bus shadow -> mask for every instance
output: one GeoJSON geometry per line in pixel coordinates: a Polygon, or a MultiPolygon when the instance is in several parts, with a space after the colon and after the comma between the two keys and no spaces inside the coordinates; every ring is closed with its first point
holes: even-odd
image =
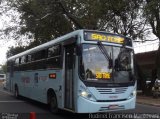
{"type": "Polygon", "coordinates": [[[62,119],[60,118],[64,119],[68,119],[75,118],[80,119],[89,118],[89,114],[79,114],[70,112],[63,110],[58,110],[60,111],[56,114],[51,113],[49,110],[49,109],[48,105],[34,100],[21,96],[18,98],[18,100],[25,101],[25,103],[27,103],[31,105],[36,106],[36,107],[41,109],[45,111],[46,113],[44,114],[40,113],[39,112],[37,116],[41,118],[44,117],[49,117],[46,119],[50,119],[52,117],[56,117],[62,119]]]}
{"type": "Polygon", "coordinates": [[[83,113],[77,114],[79,113],[73,113],[68,111],[62,110],[58,110],[60,111],[56,114],[51,113],[49,110],[48,105],[45,104],[31,99],[24,97],[20,96],[18,100],[26,101],[24,102],[27,103],[41,109],[45,111],[45,113],[37,113],[37,119],[45,118],[50,119],[56,118],[59,119],[72,119],[70,118],[76,119],[74,118],[79,119],[87,119],[102,118],[107,118],[109,113],[83,113]]]}
{"type": "MultiPolygon", "coordinates": [[[[49,109],[47,105],[43,103],[30,99],[26,97],[20,96],[19,95],[18,100],[26,101],[24,102],[27,103],[31,105],[33,105],[39,108],[45,109],[46,110],[49,109]]],[[[48,110],[48,111],[49,111],[50,110],[48,110]]]]}

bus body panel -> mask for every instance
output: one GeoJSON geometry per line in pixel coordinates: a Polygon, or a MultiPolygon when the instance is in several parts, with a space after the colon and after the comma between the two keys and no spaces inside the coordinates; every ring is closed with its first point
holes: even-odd
{"type": "Polygon", "coordinates": [[[12,80],[15,82],[13,82],[14,86],[16,83],[19,89],[19,94],[25,97],[27,97],[31,99],[36,100],[40,102],[47,103],[47,93],[48,89],[53,89],[55,91],[57,98],[59,107],[62,107],[62,104],[60,100],[62,100],[62,93],[63,92],[59,91],[59,86],[61,85],[62,79],[62,70],[55,70],[52,69],[48,70],[27,71],[15,72],[12,80]],[[49,78],[50,73],[51,74],[56,74],[56,78],[49,78]]]}
{"type": "Polygon", "coordinates": [[[123,110],[134,109],[135,107],[135,103],[136,97],[134,97],[130,99],[125,101],[109,102],[95,102],[91,101],[79,96],[77,102],[78,100],[77,113],[93,113],[102,112],[117,111],[123,110]],[[112,107],[113,105],[113,109],[112,107]]]}
{"type": "Polygon", "coordinates": [[[135,82],[136,83],[132,86],[124,87],[106,88],[107,87],[88,87],[80,80],[78,80],[78,90],[77,92],[79,92],[84,89],[86,90],[93,95],[95,99],[94,101],[89,99],[85,97],[83,97],[78,93],[77,96],[77,107],[76,109],[77,113],[89,113],[104,112],[115,111],[124,110],[133,109],[135,108],[136,100],[136,95],[132,96],[131,97],[131,93],[135,90],[136,90],[137,83],[135,82]],[[112,94],[110,93],[115,93],[116,89],[118,89],[118,91],[116,94],[112,94]],[[98,89],[103,92],[98,92],[97,89],[98,89]],[[116,106],[112,108],[111,106],[116,106]],[[123,89],[124,90],[119,90],[119,89],[123,89]],[[105,90],[108,89],[110,90],[105,90]],[[101,93],[103,94],[100,94],[101,93]]]}

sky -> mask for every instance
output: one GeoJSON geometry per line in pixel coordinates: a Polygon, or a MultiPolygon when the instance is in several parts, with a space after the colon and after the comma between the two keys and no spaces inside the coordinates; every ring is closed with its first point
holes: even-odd
{"type": "MultiPolygon", "coordinates": [[[[0,32],[0,65],[5,63],[7,59],[6,58],[6,54],[9,48],[10,47],[18,45],[17,44],[17,43],[14,39],[14,35],[15,37],[16,33],[20,27],[19,23],[20,21],[20,14],[15,10],[9,8],[6,2],[2,2],[2,4],[0,4],[0,31],[3,30],[9,27],[12,28],[13,28],[15,29],[11,31],[13,32],[8,32],[7,35],[4,35],[0,32]]],[[[21,42],[25,43],[25,39],[28,37],[24,35],[18,40],[21,42]]]]}
{"type": "MultiPolygon", "coordinates": [[[[17,15],[17,13],[12,10],[8,10],[8,8],[7,4],[5,3],[1,4],[0,5],[0,31],[3,30],[9,26],[15,26],[15,24],[13,24],[13,17],[12,17],[15,12],[15,18],[17,15]],[[5,13],[3,13],[5,9],[6,10],[8,11],[5,11],[5,13]]],[[[15,42],[12,38],[8,38],[7,36],[0,34],[0,64],[4,64],[6,61],[6,53],[9,47],[13,46],[15,43],[15,42]]]]}
{"type": "Polygon", "coordinates": [[[3,44],[1,41],[0,46],[0,64],[5,64],[5,63],[7,59],[6,60],[6,55],[8,48],[12,46],[14,43],[14,41],[8,41],[10,42],[3,44]]]}
{"type": "MultiPolygon", "coordinates": [[[[20,25],[18,25],[20,21],[19,16],[20,18],[20,14],[14,10],[9,10],[3,14],[1,14],[0,15],[0,31],[8,27],[9,26],[16,27],[18,30],[19,26],[20,25]]],[[[12,37],[17,32],[15,31],[11,32],[13,33],[9,33],[9,34],[11,37],[4,36],[0,34],[1,35],[0,38],[0,64],[5,64],[6,60],[7,60],[6,57],[6,53],[9,47],[14,46],[16,46],[16,42],[14,41],[12,37]]],[[[155,41],[151,42],[151,41],[144,43],[134,43],[135,51],[135,53],[141,52],[145,52],[153,50],[157,50],[159,44],[158,41],[159,40],[155,41]]],[[[6,4],[7,3],[2,3],[4,4],[0,4],[0,14],[2,10],[3,12],[3,10],[8,8],[6,4]]],[[[149,40],[154,39],[156,39],[155,35],[151,34],[148,38],[149,40]]],[[[21,40],[23,40],[20,42],[22,42],[27,38],[23,36],[21,40]]]]}

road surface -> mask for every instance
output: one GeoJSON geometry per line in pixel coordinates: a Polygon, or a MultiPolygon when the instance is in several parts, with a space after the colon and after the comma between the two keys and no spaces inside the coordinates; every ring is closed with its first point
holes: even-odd
{"type": "MultiPolygon", "coordinates": [[[[10,93],[6,91],[1,88],[0,89],[0,119],[14,119],[12,118],[11,117],[15,117],[13,118],[15,119],[29,119],[30,113],[31,112],[35,112],[36,114],[37,119],[69,119],[73,118],[78,119],[98,118],[110,118],[106,116],[103,116],[106,114],[75,114],[63,111],[60,112],[60,114],[56,115],[50,113],[47,106],[44,104],[39,103],[25,98],[19,99],[15,99],[13,95],[13,94],[10,93]],[[7,117],[9,117],[11,118],[5,118],[7,117]]],[[[133,113],[137,114],[142,113],[148,114],[152,113],[155,114],[159,114],[159,118],[160,116],[160,107],[149,106],[147,105],[137,104],[136,107],[136,109],[132,110],[117,112],[120,113],[126,113],[128,114],[133,113]]]]}

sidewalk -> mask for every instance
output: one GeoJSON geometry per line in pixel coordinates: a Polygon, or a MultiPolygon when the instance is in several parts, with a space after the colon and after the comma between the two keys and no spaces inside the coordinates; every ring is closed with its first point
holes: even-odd
{"type": "Polygon", "coordinates": [[[152,96],[138,95],[137,96],[137,103],[149,105],[156,106],[160,107],[160,97],[158,98],[153,98],[152,96]]]}

